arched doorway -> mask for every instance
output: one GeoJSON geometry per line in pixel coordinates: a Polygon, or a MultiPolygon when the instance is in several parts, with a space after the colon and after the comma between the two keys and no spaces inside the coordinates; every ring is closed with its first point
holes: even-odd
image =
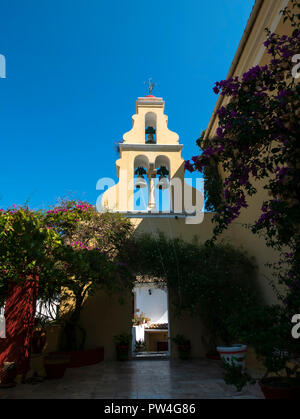
{"type": "Polygon", "coordinates": [[[168,358],[170,354],[169,312],[169,306],[168,289],[164,281],[145,277],[138,277],[133,290],[133,310],[132,315],[133,319],[132,334],[132,355],[134,359],[155,358],[168,358]]]}

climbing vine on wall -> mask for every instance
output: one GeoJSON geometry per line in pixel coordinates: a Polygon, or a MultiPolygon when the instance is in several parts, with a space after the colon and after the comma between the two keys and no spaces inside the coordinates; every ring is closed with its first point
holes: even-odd
{"type": "MultiPolygon", "coordinates": [[[[253,302],[259,294],[258,288],[256,284],[256,270],[254,262],[243,251],[228,244],[216,244],[212,246],[202,245],[196,242],[188,243],[180,239],[170,239],[161,234],[157,237],[150,235],[141,235],[132,238],[131,244],[125,250],[129,253],[125,256],[130,266],[138,276],[145,276],[164,280],[169,289],[172,307],[178,315],[185,313],[204,319],[207,326],[212,332],[222,338],[222,341],[229,341],[229,334],[224,319],[228,319],[232,312],[253,302]]],[[[161,285],[160,280],[157,285],[161,285]]]]}
{"type": "Polygon", "coordinates": [[[215,137],[206,142],[200,141],[204,153],[186,162],[186,170],[205,172],[211,167],[211,163],[218,163],[224,172],[223,186],[224,190],[221,204],[216,205],[216,212],[213,218],[215,223],[214,239],[239,217],[242,211],[247,211],[249,199],[254,196],[258,197],[258,183],[263,184],[266,199],[261,203],[261,215],[255,220],[249,219],[249,226],[253,233],[264,237],[266,244],[280,252],[281,258],[275,268],[277,279],[286,287],[280,297],[285,304],[283,314],[284,326],[288,335],[292,316],[299,311],[300,303],[300,146],[300,86],[295,64],[300,48],[300,0],[291,0],[289,7],[282,11],[284,21],[290,24],[291,35],[281,35],[268,31],[264,45],[269,56],[269,64],[262,66],[256,65],[240,77],[233,77],[216,83],[213,91],[229,100],[218,111],[219,125],[215,137]]]}

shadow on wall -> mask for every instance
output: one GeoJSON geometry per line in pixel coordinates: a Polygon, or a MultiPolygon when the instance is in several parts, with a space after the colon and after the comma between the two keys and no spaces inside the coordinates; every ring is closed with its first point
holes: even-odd
{"type": "Polygon", "coordinates": [[[100,346],[104,346],[104,354],[105,360],[115,360],[116,356],[114,340],[114,335],[125,334],[131,334],[132,322],[132,293],[129,291],[121,295],[109,295],[101,291],[94,296],[88,298],[85,303],[82,312],[80,322],[87,332],[85,348],[88,349],[92,349],[100,346]]]}

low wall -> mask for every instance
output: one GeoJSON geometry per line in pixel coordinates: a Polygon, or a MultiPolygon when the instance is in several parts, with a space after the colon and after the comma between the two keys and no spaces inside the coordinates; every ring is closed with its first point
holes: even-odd
{"type": "Polygon", "coordinates": [[[176,360],[179,356],[177,346],[172,340],[177,334],[182,335],[186,338],[190,340],[191,344],[191,358],[199,358],[204,357],[206,352],[207,352],[202,340],[202,336],[204,335],[204,329],[199,318],[192,317],[187,314],[185,314],[179,317],[175,315],[174,310],[170,304],[170,334],[171,358],[176,360]]]}

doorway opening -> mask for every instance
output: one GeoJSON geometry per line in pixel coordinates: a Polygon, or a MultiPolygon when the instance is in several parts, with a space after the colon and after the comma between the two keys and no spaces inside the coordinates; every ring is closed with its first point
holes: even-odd
{"type": "Polygon", "coordinates": [[[132,316],[133,320],[132,333],[132,357],[135,359],[160,359],[169,358],[170,354],[169,310],[168,291],[167,287],[163,281],[147,279],[137,278],[133,292],[133,299],[132,316]]]}

